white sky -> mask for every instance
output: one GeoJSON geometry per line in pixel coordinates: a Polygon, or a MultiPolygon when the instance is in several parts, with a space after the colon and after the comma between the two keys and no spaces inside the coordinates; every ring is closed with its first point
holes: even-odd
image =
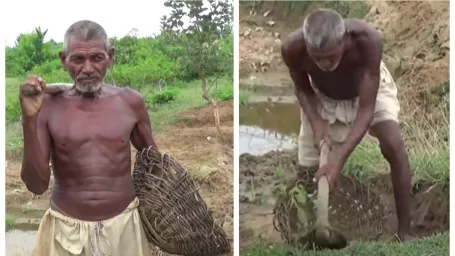
{"type": "Polygon", "coordinates": [[[4,20],[9,21],[3,28],[7,46],[13,46],[18,34],[26,32],[32,32],[36,27],[40,26],[43,31],[47,29],[46,41],[53,39],[58,42],[62,42],[67,28],[73,23],[79,20],[85,19],[92,20],[103,26],[109,37],[120,37],[124,36],[133,28],[137,28],[139,37],[149,36],[160,33],[160,18],[164,15],[168,15],[171,9],[164,6],[164,0],[146,0],[108,1],[86,0],[72,1],[40,0],[36,1],[30,0],[14,0],[8,2],[8,6],[3,15],[5,15],[4,20]]]}

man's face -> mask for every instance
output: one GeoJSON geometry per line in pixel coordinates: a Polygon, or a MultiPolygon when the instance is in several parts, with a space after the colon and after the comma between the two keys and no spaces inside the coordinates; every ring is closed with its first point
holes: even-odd
{"type": "Polygon", "coordinates": [[[101,89],[107,69],[111,67],[113,62],[112,63],[114,49],[106,49],[105,44],[103,40],[94,40],[88,41],[70,40],[67,52],[60,52],[60,57],[63,65],[69,73],[75,84],[76,90],[83,94],[88,93],[93,93],[97,92],[101,89]]]}
{"type": "Polygon", "coordinates": [[[307,52],[313,59],[318,67],[322,70],[326,72],[330,72],[335,70],[338,66],[342,58],[345,49],[343,40],[340,42],[334,43],[330,45],[324,49],[318,49],[307,47],[307,52]]]}

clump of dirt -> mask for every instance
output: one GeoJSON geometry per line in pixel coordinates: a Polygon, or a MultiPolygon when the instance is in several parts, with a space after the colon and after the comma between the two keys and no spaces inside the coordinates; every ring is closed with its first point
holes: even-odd
{"type": "MultiPolygon", "coordinates": [[[[255,156],[244,154],[240,156],[240,245],[242,250],[249,249],[258,239],[263,238],[269,243],[278,244],[283,242],[279,233],[274,229],[272,221],[273,217],[272,213],[274,200],[277,192],[277,188],[281,181],[276,175],[278,169],[284,170],[287,175],[294,175],[298,167],[296,150],[279,152],[274,151],[261,156],[255,156]]],[[[389,238],[396,232],[397,222],[390,176],[378,176],[369,184],[361,184],[351,177],[343,175],[337,190],[334,191],[330,198],[330,220],[333,226],[341,230],[352,240],[376,240],[389,238]]],[[[413,189],[412,210],[413,219],[412,234],[417,237],[427,236],[435,233],[449,230],[449,193],[441,187],[424,184],[416,184],[413,189]]],[[[312,193],[316,187],[312,180],[314,173],[307,173],[305,180],[307,192],[312,193]]]]}

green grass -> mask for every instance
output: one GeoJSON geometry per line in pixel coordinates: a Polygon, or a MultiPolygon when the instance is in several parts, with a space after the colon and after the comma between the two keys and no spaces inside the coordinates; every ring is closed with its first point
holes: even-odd
{"type": "MultiPolygon", "coordinates": [[[[208,103],[202,96],[201,82],[198,79],[187,84],[182,85],[179,89],[179,92],[175,100],[165,104],[159,105],[149,111],[149,115],[152,125],[152,129],[155,131],[161,131],[168,126],[174,124],[180,119],[179,112],[190,109],[202,106],[208,103]]],[[[233,88],[233,80],[226,78],[219,79],[217,89],[214,85],[210,91],[210,94],[218,100],[229,99],[228,94],[230,90],[229,88],[233,88]]],[[[145,97],[152,92],[145,90],[142,93],[145,97]]]]}
{"type": "Polygon", "coordinates": [[[15,220],[16,218],[14,216],[10,215],[5,215],[5,227],[6,231],[11,230],[9,229],[13,228],[14,224],[15,224],[15,220]]]}
{"type": "MultiPolygon", "coordinates": [[[[419,150],[408,150],[408,156],[415,181],[423,181],[434,184],[436,183],[448,187],[450,174],[450,158],[449,145],[439,145],[439,147],[435,149],[419,150]]],[[[344,169],[346,173],[353,176],[361,183],[367,183],[379,174],[390,172],[388,164],[382,155],[377,141],[366,139],[358,145],[347,161],[344,169]]]]}
{"type": "Polygon", "coordinates": [[[377,256],[390,256],[394,255],[407,256],[413,256],[417,255],[422,256],[428,256],[432,255],[436,256],[449,255],[449,234],[447,233],[427,238],[421,240],[404,243],[393,243],[367,242],[357,243],[343,250],[331,251],[300,251],[294,248],[286,246],[276,247],[270,246],[263,242],[259,242],[250,251],[241,253],[242,256],[276,256],[280,255],[293,256],[364,256],[362,255],[368,256],[372,255],[377,256]]]}
{"type": "Polygon", "coordinates": [[[241,89],[239,95],[239,102],[240,106],[247,106],[249,102],[250,92],[247,90],[241,89]]]}
{"type": "MultiPolygon", "coordinates": [[[[190,82],[182,82],[172,87],[176,93],[175,98],[171,101],[161,104],[155,104],[149,107],[149,115],[152,125],[153,132],[158,132],[162,131],[167,127],[174,124],[179,118],[179,112],[209,104],[206,100],[202,98],[202,90],[200,80],[195,80],[190,82]]],[[[9,151],[21,148],[23,136],[21,124],[16,121],[6,123],[6,150],[9,151]]],[[[20,115],[20,108],[17,102],[13,101],[18,98],[18,87],[24,78],[6,78],[6,88],[7,108],[10,107],[15,115],[20,115]],[[15,113],[16,109],[19,111],[15,113]]],[[[233,82],[232,78],[219,78],[216,86],[212,87],[209,93],[219,101],[231,100],[233,97],[233,82]]],[[[151,99],[156,92],[153,88],[149,87],[140,91],[147,103],[151,99]]],[[[208,79],[210,82],[212,79],[208,79]]]]}

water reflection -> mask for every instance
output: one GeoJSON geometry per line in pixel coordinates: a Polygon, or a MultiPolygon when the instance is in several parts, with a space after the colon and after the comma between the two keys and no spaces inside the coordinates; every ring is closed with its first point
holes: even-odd
{"type": "Polygon", "coordinates": [[[240,147],[239,145],[240,154],[244,153],[248,153],[256,155],[267,153],[268,151],[284,149],[293,149],[296,145],[296,138],[298,134],[300,125],[300,109],[297,103],[286,103],[261,102],[249,104],[247,107],[241,107],[239,113],[239,131],[240,147]]]}
{"type": "Polygon", "coordinates": [[[33,249],[35,244],[36,235],[37,231],[32,231],[24,230],[14,229],[7,232],[5,237],[6,255],[9,256],[27,256],[31,255],[33,249]]]}
{"type": "Polygon", "coordinates": [[[300,109],[297,103],[276,103],[263,102],[259,103],[254,103],[250,104],[246,107],[241,107],[239,113],[239,125],[255,126],[266,130],[273,131],[286,135],[291,136],[298,134],[300,126],[300,109]]]}
{"type": "Polygon", "coordinates": [[[279,133],[274,131],[268,131],[263,129],[259,127],[247,126],[239,125],[239,141],[239,148],[240,154],[249,153],[255,155],[261,155],[273,150],[291,149],[295,147],[296,143],[293,138],[279,133]]]}

